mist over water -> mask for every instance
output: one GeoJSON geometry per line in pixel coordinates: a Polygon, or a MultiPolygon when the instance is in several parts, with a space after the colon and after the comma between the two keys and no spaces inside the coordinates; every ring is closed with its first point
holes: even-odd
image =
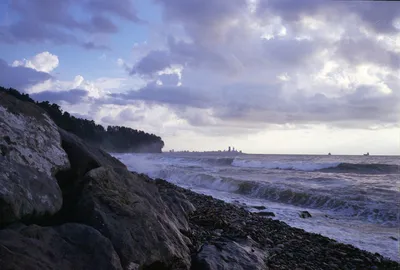
{"type": "Polygon", "coordinates": [[[150,177],[165,179],[180,186],[230,202],[248,206],[251,211],[259,211],[250,206],[264,206],[276,214],[276,218],[296,227],[321,234],[372,252],[377,252],[400,262],[398,253],[399,249],[398,242],[390,237],[399,238],[399,211],[400,194],[399,190],[400,168],[400,157],[370,156],[311,156],[289,155],[242,155],[234,156],[222,153],[214,154],[184,153],[166,153],[164,154],[115,154],[130,170],[148,174],[150,177]],[[298,214],[302,210],[308,210],[314,217],[307,219],[301,219],[298,214]]]}

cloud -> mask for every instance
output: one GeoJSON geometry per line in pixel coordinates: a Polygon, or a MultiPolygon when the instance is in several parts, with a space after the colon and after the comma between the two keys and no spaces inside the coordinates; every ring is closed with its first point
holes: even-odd
{"type": "Polygon", "coordinates": [[[95,12],[106,13],[114,15],[118,15],[120,17],[134,22],[138,22],[141,21],[137,16],[135,9],[131,0],[107,1],[109,0],[92,0],[88,1],[87,5],[89,9],[94,11],[95,12]]]}
{"type": "Polygon", "coordinates": [[[158,85],[155,83],[151,83],[142,88],[138,90],[121,93],[110,94],[111,99],[107,100],[103,100],[102,102],[108,102],[120,104],[128,104],[135,101],[144,101],[150,104],[165,104],[177,106],[189,106],[199,108],[203,108],[207,107],[210,99],[210,97],[200,95],[191,89],[183,87],[167,85],[165,86],[158,85]]]}
{"type": "Polygon", "coordinates": [[[285,21],[291,23],[301,20],[305,16],[322,18],[333,23],[336,19],[344,16],[345,13],[348,16],[356,16],[360,22],[361,25],[377,33],[387,34],[399,31],[394,24],[396,19],[398,19],[400,15],[400,7],[393,1],[351,1],[311,0],[302,1],[290,0],[270,0],[268,1],[259,1],[257,8],[258,14],[262,17],[273,14],[280,16],[285,21]]]}
{"type": "Polygon", "coordinates": [[[357,38],[347,37],[343,37],[336,45],[336,56],[341,58],[347,61],[353,65],[357,65],[366,63],[370,63],[375,64],[381,66],[388,67],[394,70],[400,70],[400,57],[398,53],[386,49],[383,43],[376,40],[372,40],[366,37],[357,38]]]}
{"type": "Polygon", "coordinates": [[[159,71],[161,71],[171,66],[172,62],[172,61],[168,52],[166,51],[157,50],[155,51],[151,51],[137,63],[133,68],[131,72],[131,74],[151,75],[159,71]]]}
{"type": "Polygon", "coordinates": [[[4,60],[0,59],[0,84],[4,87],[10,87],[15,88],[21,90],[36,84],[41,83],[52,78],[52,76],[47,73],[34,70],[34,69],[21,66],[14,67],[7,64],[4,60]]]}
{"type": "Polygon", "coordinates": [[[86,43],[82,43],[82,45],[85,49],[92,50],[110,50],[110,48],[108,46],[104,45],[96,44],[93,42],[84,42],[86,43]]]}
{"type": "Polygon", "coordinates": [[[13,67],[22,66],[29,68],[31,68],[37,71],[39,71],[49,73],[59,66],[59,60],[57,55],[54,55],[46,51],[36,55],[30,59],[16,60],[14,61],[12,65],[13,67]]]}
{"type": "Polygon", "coordinates": [[[343,126],[348,123],[366,128],[379,122],[394,125],[399,124],[396,116],[399,112],[400,100],[396,90],[400,85],[395,82],[400,65],[396,42],[391,43],[387,40],[398,40],[400,36],[394,31],[393,21],[399,16],[399,7],[386,3],[316,0],[301,1],[287,0],[255,1],[228,1],[218,0],[210,2],[175,0],[156,0],[163,7],[165,43],[147,52],[133,67],[130,74],[150,76],[148,86],[137,91],[132,91],[123,96],[113,96],[115,102],[141,100],[150,104],[157,103],[168,107],[178,116],[194,126],[256,126],[296,124],[301,125],[309,123],[343,126]],[[180,87],[175,87],[175,81],[164,83],[159,73],[176,65],[182,67],[179,78],[180,87]],[[377,25],[371,24],[375,19],[383,20],[377,25]],[[378,9],[377,14],[371,14],[374,7],[378,9]],[[383,16],[386,9],[389,15],[387,19],[383,16]]]}
{"type": "MultiPolygon", "coordinates": [[[[156,124],[167,132],[177,128],[199,130],[212,134],[226,134],[222,129],[237,133],[280,127],[285,129],[289,126],[321,125],[368,128],[381,124],[385,126],[397,125],[400,100],[397,90],[400,86],[398,72],[400,63],[397,42],[400,38],[393,22],[399,15],[397,6],[387,3],[317,0],[296,1],[292,0],[271,0],[267,1],[231,0],[200,1],[196,0],[153,0],[161,7],[162,23],[142,24],[150,30],[159,29],[145,42],[134,45],[132,58],[123,54],[115,63],[131,75],[124,82],[107,77],[106,82],[84,80],[83,76],[78,76],[72,81],[47,80],[27,89],[33,93],[45,92],[41,95],[70,102],[79,113],[94,115],[106,123],[135,123],[154,130],[156,124]],[[145,112],[134,110],[140,104],[147,108],[145,112]],[[71,97],[70,89],[79,89],[87,93],[77,92],[71,97]],[[159,120],[162,115],[166,121],[159,120]]],[[[74,43],[89,49],[111,49],[106,46],[84,39],[89,35],[117,33],[120,19],[141,24],[132,1],[87,0],[81,3],[76,0],[49,3],[48,10],[38,8],[49,0],[28,2],[17,0],[12,9],[22,16],[2,32],[5,39],[12,41],[74,43]],[[68,11],[70,7],[87,13],[85,17],[78,17],[68,11]]],[[[55,69],[56,65],[34,64],[35,58],[19,61],[15,64],[48,72],[55,69]]]]}
{"type": "Polygon", "coordinates": [[[58,44],[62,44],[69,43],[79,45],[88,49],[106,49],[101,44],[96,46],[88,42],[81,42],[88,34],[109,34],[118,32],[118,28],[111,18],[119,18],[135,22],[139,21],[136,15],[132,2],[129,0],[119,1],[113,4],[109,1],[97,0],[80,1],[76,0],[55,1],[51,0],[13,0],[10,4],[10,8],[16,16],[12,23],[1,28],[0,35],[4,37],[1,42],[13,43],[26,42],[33,42],[40,43],[48,41],[58,44]],[[79,12],[85,14],[85,18],[78,16],[79,12]]]}
{"type": "Polygon", "coordinates": [[[84,98],[88,96],[88,92],[84,90],[78,89],[70,89],[72,90],[62,91],[44,91],[37,93],[32,94],[30,95],[34,100],[39,101],[48,101],[52,103],[59,103],[60,101],[64,101],[71,104],[76,104],[81,103],[84,99],[84,98]]]}

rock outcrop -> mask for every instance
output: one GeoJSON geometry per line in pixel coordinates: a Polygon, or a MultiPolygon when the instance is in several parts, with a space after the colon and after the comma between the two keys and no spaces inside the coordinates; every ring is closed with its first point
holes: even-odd
{"type": "Polygon", "coordinates": [[[58,171],[69,168],[69,160],[61,145],[60,135],[57,127],[44,111],[32,104],[22,102],[1,92],[0,97],[0,226],[22,219],[54,214],[62,207],[62,196],[61,191],[54,176],[58,171]]]}
{"type": "Polygon", "coordinates": [[[36,270],[55,269],[59,270],[78,269],[87,270],[91,269],[95,270],[122,270],[119,259],[110,241],[93,228],[80,224],[70,224],[72,223],[54,227],[40,227],[36,225],[27,226],[23,225],[14,226],[0,231],[0,269],[5,270],[16,270],[23,269],[36,270]]]}
{"type": "Polygon", "coordinates": [[[180,232],[179,228],[183,224],[176,223],[177,217],[184,215],[178,210],[174,213],[166,206],[155,184],[145,181],[137,175],[130,173],[126,169],[105,167],[90,170],[83,180],[83,186],[73,212],[75,221],[89,225],[98,230],[112,242],[116,251],[119,255],[123,267],[128,268],[133,265],[145,267],[152,269],[190,269],[190,258],[188,245],[190,241],[180,232]]]}

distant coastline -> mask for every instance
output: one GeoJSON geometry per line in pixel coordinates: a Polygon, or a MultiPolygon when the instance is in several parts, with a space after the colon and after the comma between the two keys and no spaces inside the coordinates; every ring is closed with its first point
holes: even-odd
{"type": "Polygon", "coordinates": [[[199,153],[216,154],[222,154],[220,153],[227,154],[246,154],[242,152],[242,150],[235,149],[233,146],[232,149],[229,145],[228,149],[221,150],[201,151],[194,151],[184,150],[176,151],[173,149],[169,150],[168,153],[199,153]]]}

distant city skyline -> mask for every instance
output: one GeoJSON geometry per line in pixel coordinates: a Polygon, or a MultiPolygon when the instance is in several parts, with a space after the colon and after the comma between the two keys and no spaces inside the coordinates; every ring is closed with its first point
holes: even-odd
{"type": "Polygon", "coordinates": [[[228,148],[227,149],[219,150],[205,150],[201,151],[189,150],[180,150],[176,151],[173,149],[172,149],[166,152],[174,153],[178,153],[182,152],[186,153],[191,152],[200,152],[205,153],[210,152],[217,153],[215,152],[223,153],[227,152],[232,153],[242,153],[242,151],[234,148],[233,146],[228,146],[228,148]]]}

